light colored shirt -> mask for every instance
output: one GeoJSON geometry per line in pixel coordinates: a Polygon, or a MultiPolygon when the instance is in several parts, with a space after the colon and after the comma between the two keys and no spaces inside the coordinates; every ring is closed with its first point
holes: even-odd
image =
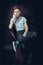
{"type": "Polygon", "coordinates": [[[25,25],[24,25],[27,20],[25,17],[20,16],[18,20],[14,20],[14,23],[17,31],[25,30],[25,25]]]}

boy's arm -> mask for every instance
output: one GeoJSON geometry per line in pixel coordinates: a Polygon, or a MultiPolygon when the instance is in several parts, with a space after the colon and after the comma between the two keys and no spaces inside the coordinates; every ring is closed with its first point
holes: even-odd
{"type": "Polygon", "coordinates": [[[9,26],[9,29],[12,29],[14,22],[14,21],[16,18],[15,14],[14,16],[13,14],[13,18],[11,18],[9,26]]]}
{"type": "Polygon", "coordinates": [[[13,17],[10,21],[9,28],[10,29],[12,29],[13,25],[13,17]]]}
{"type": "Polygon", "coordinates": [[[23,34],[23,35],[25,38],[27,34],[29,29],[27,23],[27,22],[24,23],[25,27],[25,30],[23,34]]]}

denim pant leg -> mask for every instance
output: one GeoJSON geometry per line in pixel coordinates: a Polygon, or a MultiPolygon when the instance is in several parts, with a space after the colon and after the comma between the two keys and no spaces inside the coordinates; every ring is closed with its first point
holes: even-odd
{"type": "Polygon", "coordinates": [[[17,34],[17,39],[19,42],[20,44],[22,41],[22,37],[23,39],[22,34],[23,30],[22,32],[18,31],[17,34]]]}
{"type": "Polygon", "coordinates": [[[22,36],[22,42],[26,42],[28,40],[36,37],[36,32],[32,32],[30,30],[27,34],[27,36],[25,37],[22,36]]]}
{"type": "Polygon", "coordinates": [[[26,41],[35,37],[36,37],[36,32],[32,32],[30,31],[28,32],[26,37],[23,37],[23,30],[22,32],[18,32],[17,38],[20,44],[24,44],[26,41]]]}
{"type": "Polygon", "coordinates": [[[17,41],[18,39],[20,46],[21,44],[23,49],[25,47],[24,42],[23,35],[24,31],[18,31],[17,34],[17,41]]]}

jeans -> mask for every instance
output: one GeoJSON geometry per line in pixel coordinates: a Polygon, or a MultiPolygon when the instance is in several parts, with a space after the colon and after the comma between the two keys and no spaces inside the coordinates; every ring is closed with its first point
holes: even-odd
{"type": "Polygon", "coordinates": [[[26,37],[23,37],[23,35],[24,31],[17,31],[17,41],[18,39],[19,43],[21,43],[21,44],[26,42],[28,40],[32,38],[36,37],[36,32],[32,32],[30,31],[28,32],[26,37]]]}
{"type": "Polygon", "coordinates": [[[16,42],[14,43],[16,45],[12,47],[14,48],[14,52],[16,48],[18,50],[19,46],[18,44],[21,44],[22,45],[22,49],[21,50],[23,52],[23,54],[26,63],[27,62],[29,64],[31,62],[31,59],[33,54],[31,51],[30,52],[28,52],[29,49],[27,49],[25,48],[25,43],[28,40],[36,37],[36,32],[32,32],[32,31],[30,31],[28,32],[26,37],[23,37],[24,30],[23,31],[17,31],[17,35],[16,35],[16,42]],[[19,41],[17,42],[17,41],[19,41]],[[18,43],[18,42],[20,42],[18,43]]]}
{"type": "Polygon", "coordinates": [[[19,42],[17,43],[16,41],[15,43],[15,47],[18,48],[19,45],[23,45],[22,46],[22,48],[25,48],[25,42],[28,41],[28,40],[36,37],[36,32],[32,32],[30,31],[28,32],[26,37],[23,37],[24,30],[22,31],[17,31],[16,40],[17,41],[19,42]],[[18,43],[20,44],[18,45],[18,43]]]}

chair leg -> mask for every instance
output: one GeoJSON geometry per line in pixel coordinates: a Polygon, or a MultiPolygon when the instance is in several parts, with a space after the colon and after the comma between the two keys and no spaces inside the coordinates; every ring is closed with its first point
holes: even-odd
{"type": "Polygon", "coordinates": [[[18,41],[13,41],[12,43],[14,51],[16,52],[18,47],[19,43],[18,41]]]}
{"type": "Polygon", "coordinates": [[[13,46],[13,50],[16,52],[15,42],[13,40],[12,44],[13,46]]]}

